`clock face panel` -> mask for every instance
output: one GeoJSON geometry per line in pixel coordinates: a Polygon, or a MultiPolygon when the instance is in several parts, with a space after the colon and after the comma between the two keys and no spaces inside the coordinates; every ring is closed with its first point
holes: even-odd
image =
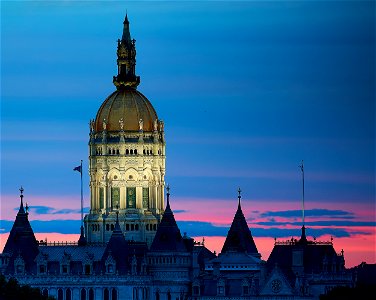
{"type": "Polygon", "coordinates": [[[274,293],[279,293],[282,287],[282,282],[278,279],[274,279],[271,283],[271,288],[274,293]]]}

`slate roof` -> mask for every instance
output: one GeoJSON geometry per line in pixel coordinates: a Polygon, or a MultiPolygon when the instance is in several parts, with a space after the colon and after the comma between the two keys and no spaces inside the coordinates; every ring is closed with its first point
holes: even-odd
{"type": "Polygon", "coordinates": [[[159,225],[150,249],[153,253],[155,251],[186,252],[187,250],[179,229],[176,222],[172,211],[170,207],[169,198],[169,193],[167,193],[167,205],[165,210],[161,221],[159,225]]]}
{"type": "Polygon", "coordinates": [[[71,246],[73,245],[66,246],[61,245],[57,246],[41,246],[39,247],[41,255],[46,255],[46,257],[49,262],[56,261],[60,263],[61,260],[64,255],[70,256],[70,261],[82,261],[89,256],[93,261],[100,261],[104,253],[106,246],[104,245],[95,245],[77,246],[79,245],[71,246]]]}
{"type": "Polygon", "coordinates": [[[343,258],[338,256],[331,242],[316,242],[307,240],[305,236],[305,228],[303,225],[302,230],[302,236],[300,240],[292,240],[288,242],[279,244],[275,244],[273,249],[267,261],[268,272],[277,264],[289,279],[292,283],[294,281],[295,275],[292,270],[293,262],[293,252],[298,250],[303,251],[303,259],[304,273],[322,273],[323,269],[323,263],[324,259],[327,260],[328,264],[333,264],[341,263],[340,259],[343,258]]]}
{"type": "Polygon", "coordinates": [[[120,274],[126,274],[129,269],[128,258],[129,254],[129,248],[119,224],[118,215],[117,213],[117,218],[114,230],[108,243],[102,258],[102,264],[104,265],[106,260],[110,254],[115,259],[116,263],[116,268],[120,274]]]}
{"type": "Polygon", "coordinates": [[[25,272],[32,272],[34,267],[33,263],[35,258],[39,252],[38,247],[38,243],[35,237],[32,229],[28,219],[28,212],[24,210],[23,201],[23,190],[24,189],[20,188],[21,194],[20,196],[21,200],[20,207],[6,243],[4,248],[3,253],[7,253],[11,255],[8,266],[5,273],[14,273],[14,259],[20,255],[23,259],[25,263],[25,272]]]}
{"type": "Polygon", "coordinates": [[[257,254],[258,257],[259,254],[251,233],[241,208],[240,199],[239,197],[238,207],[229,231],[228,232],[226,239],[221,252],[222,253],[229,251],[248,252],[246,253],[257,254]]]}

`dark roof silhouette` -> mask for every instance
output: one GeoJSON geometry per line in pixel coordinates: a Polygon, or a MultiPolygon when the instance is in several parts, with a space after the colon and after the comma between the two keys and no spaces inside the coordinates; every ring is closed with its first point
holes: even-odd
{"type": "Polygon", "coordinates": [[[102,259],[103,265],[110,254],[115,259],[116,263],[116,267],[117,271],[121,274],[125,274],[129,268],[128,263],[128,254],[129,256],[128,242],[126,241],[122,231],[119,224],[118,216],[117,214],[117,218],[114,230],[111,236],[104,253],[102,259]]]}
{"type": "Polygon", "coordinates": [[[251,254],[255,254],[259,255],[258,251],[247,223],[241,208],[240,199],[240,189],[239,194],[238,199],[239,197],[238,207],[232,223],[221,252],[222,253],[230,251],[245,252],[251,254]]]}
{"type": "Polygon", "coordinates": [[[28,219],[28,213],[25,209],[23,205],[23,190],[22,186],[20,190],[21,192],[20,198],[21,200],[20,207],[6,243],[4,248],[3,253],[10,255],[10,260],[6,272],[9,273],[14,273],[14,259],[20,255],[23,259],[25,263],[25,272],[32,272],[33,263],[35,258],[39,252],[38,247],[38,243],[35,237],[32,229],[28,219]]]}
{"type": "Polygon", "coordinates": [[[292,239],[285,242],[276,243],[267,261],[267,266],[269,271],[277,264],[280,268],[287,276],[292,283],[294,281],[295,275],[293,271],[293,252],[302,251],[302,265],[304,273],[319,273],[323,272],[324,264],[340,266],[338,265],[344,265],[344,257],[337,254],[333,246],[332,242],[319,242],[307,240],[305,233],[305,228],[303,225],[301,238],[298,240],[292,238],[292,239]]]}
{"type": "Polygon", "coordinates": [[[152,251],[161,251],[184,252],[188,250],[185,245],[179,229],[176,222],[172,211],[170,207],[169,198],[169,190],[168,188],[167,197],[167,205],[161,221],[159,225],[155,236],[150,249],[152,251]]]}

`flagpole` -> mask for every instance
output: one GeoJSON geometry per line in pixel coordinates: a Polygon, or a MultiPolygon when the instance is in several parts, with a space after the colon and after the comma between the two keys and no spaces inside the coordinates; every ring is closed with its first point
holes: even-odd
{"type": "Polygon", "coordinates": [[[304,168],[303,159],[301,163],[302,179],[302,219],[303,225],[304,227],[305,219],[305,214],[304,216],[305,211],[303,210],[305,210],[304,203],[304,168]]]}
{"type": "Polygon", "coordinates": [[[83,174],[82,169],[82,159],[81,162],[81,173],[80,171],[81,175],[81,226],[83,226],[83,181],[82,177],[83,179],[82,172],[83,174]]]}

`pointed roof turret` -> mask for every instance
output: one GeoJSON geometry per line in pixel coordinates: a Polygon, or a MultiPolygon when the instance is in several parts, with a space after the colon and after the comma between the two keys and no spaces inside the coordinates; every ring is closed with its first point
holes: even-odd
{"type": "Polygon", "coordinates": [[[242,252],[246,252],[249,254],[255,254],[259,257],[259,254],[251,233],[241,208],[241,191],[239,187],[238,194],[238,207],[232,223],[227,235],[224,245],[221,252],[222,253],[230,251],[242,252]]]}
{"type": "Polygon", "coordinates": [[[128,254],[129,250],[127,241],[126,241],[122,231],[119,224],[118,211],[115,213],[117,214],[115,226],[114,230],[108,243],[102,258],[103,265],[110,254],[115,260],[117,271],[121,274],[126,274],[128,267],[128,254]]]}
{"type": "Polygon", "coordinates": [[[186,246],[185,248],[184,242],[179,229],[176,222],[172,211],[170,207],[169,197],[170,195],[170,188],[168,185],[166,189],[167,191],[167,204],[161,221],[159,225],[155,236],[149,251],[162,251],[183,252],[187,251],[186,246]]]}
{"type": "Polygon", "coordinates": [[[127,12],[123,23],[124,24],[123,31],[122,40],[120,41],[125,42],[131,43],[131,38],[130,34],[129,23],[127,15],[127,12]]]}
{"type": "Polygon", "coordinates": [[[12,254],[12,257],[8,267],[7,271],[12,272],[14,267],[13,262],[16,254],[19,254],[24,258],[26,271],[30,271],[34,260],[38,253],[39,253],[38,244],[28,219],[28,212],[25,211],[23,204],[23,194],[24,190],[21,186],[20,191],[20,207],[6,243],[2,253],[7,253],[12,254]]]}

